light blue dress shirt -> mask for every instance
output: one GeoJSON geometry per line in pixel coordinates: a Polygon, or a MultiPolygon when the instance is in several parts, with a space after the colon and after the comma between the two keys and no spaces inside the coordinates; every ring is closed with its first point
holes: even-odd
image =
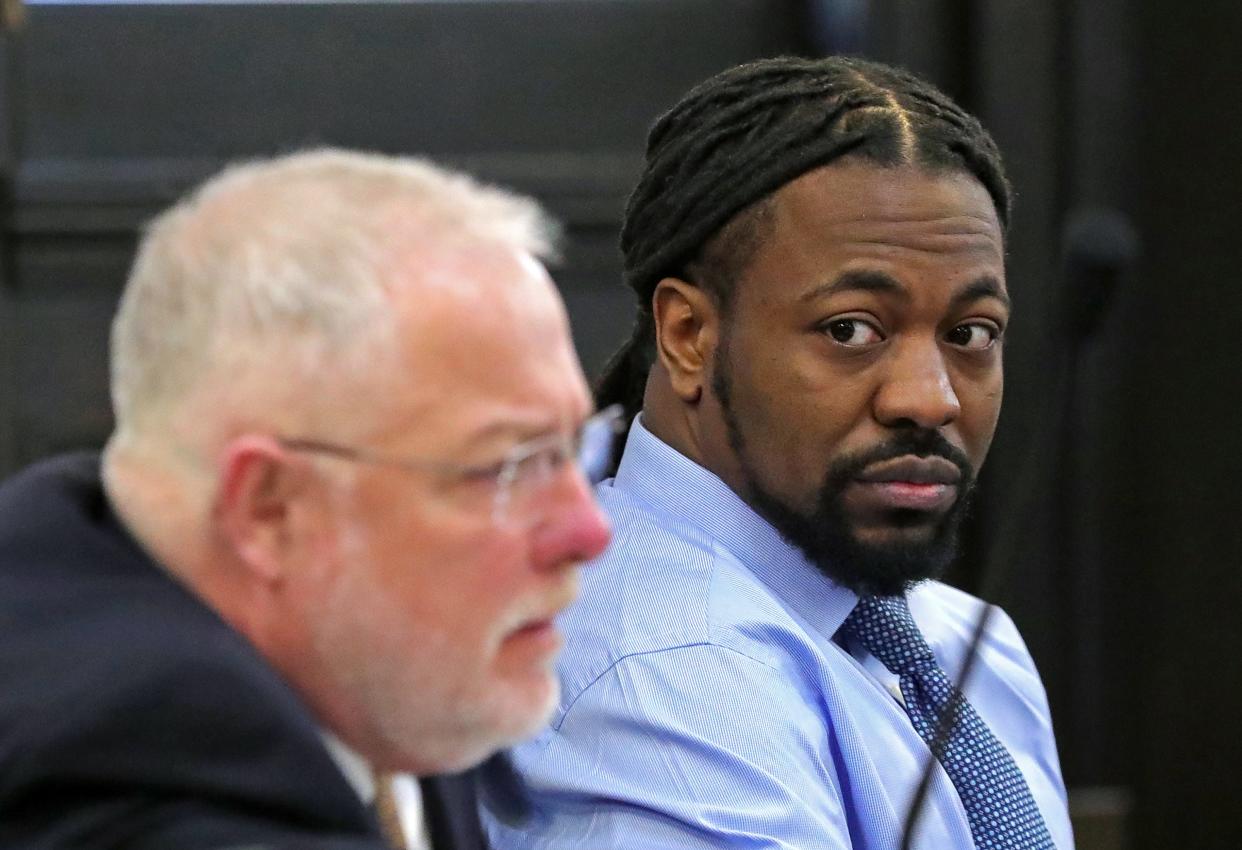
{"type": "MultiPolygon", "coordinates": [[[[581,599],[561,620],[568,641],[559,666],[562,695],[548,730],[514,751],[514,763],[528,784],[532,814],[519,820],[483,808],[484,825],[498,850],[570,848],[789,848],[897,850],[903,821],[929,752],[902,707],[896,678],[864,650],[833,641],[857,598],[828,580],[720,480],[650,434],[636,421],[616,478],[600,485],[598,494],[615,527],[612,545],[584,574],[581,599]]],[[[966,693],[973,706],[1016,759],[1059,850],[1073,847],[1065,797],[1044,689],[1028,652],[1009,617],[994,615],[966,693]]],[[[941,583],[928,582],[909,593],[910,609],[943,668],[956,677],[982,603],[941,583]]],[[[947,775],[938,767],[913,846],[933,850],[973,848],[965,812],[947,775]]]]}

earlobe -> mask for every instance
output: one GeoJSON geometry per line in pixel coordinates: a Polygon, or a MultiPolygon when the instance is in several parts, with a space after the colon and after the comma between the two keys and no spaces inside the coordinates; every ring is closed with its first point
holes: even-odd
{"type": "Polygon", "coordinates": [[[239,560],[261,581],[274,584],[281,579],[294,541],[292,498],[297,492],[294,472],[283,449],[269,437],[247,436],[235,440],[227,446],[221,458],[219,482],[214,512],[220,532],[239,560]]]}
{"type": "Polygon", "coordinates": [[[712,297],[699,287],[681,279],[669,277],[658,282],[653,297],[653,310],[657,355],[668,376],[674,392],[686,403],[696,404],[702,397],[707,376],[707,367],[713,356],[717,339],[718,316],[712,297]]]}

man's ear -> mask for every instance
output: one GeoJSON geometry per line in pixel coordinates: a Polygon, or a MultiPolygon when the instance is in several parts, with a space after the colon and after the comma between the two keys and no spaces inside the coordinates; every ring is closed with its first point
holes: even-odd
{"type": "Polygon", "coordinates": [[[667,373],[673,390],[682,401],[693,404],[701,400],[718,337],[718,312],[711,296],[701,288],[678,278],[666,277],[657,284],[653,296],[653,313],[657,356],[667,373]]]}
{"type": "Polygon", "coordinates": [[[279,581],[298,541],[295,525],[297,517],[293,502],[304,492],[307,485],[307,464],[293,456],[270,437],[248,435],[232,440],[220,458],[220,475],[214,510],[218,529],[236,555],[261,581],[272,583],[279,581]]]}

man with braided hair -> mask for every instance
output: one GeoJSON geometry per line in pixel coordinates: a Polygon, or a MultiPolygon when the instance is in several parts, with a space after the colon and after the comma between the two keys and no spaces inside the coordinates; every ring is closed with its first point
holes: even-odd
{"type": "Polygon", "coordinates": [[[1003,259],[1011,196],[996,146],[978,122],[932,86],[902,71],[862,60],[784,58],[732,68],[694,89],[656,123],[649,136],[645,171],[629,202],[622,239],[627,282],[639,296],[636,329],[601,381],[599,404],[622,403],[635,415],[616,477],[597,490],[615,528],[613,543],[584,582],[582,604],[564,617],[568,648],[560,663],[561,697],[549,729],[514,755],[532,799],[527,818],[513,805],[484,812],[490,839],[501,848],[899,848],[913,809],[912,846],[922,848],[1071,848],[1072,840],[1046,697],[1030,656],[1010,620],[997,612],[985,629],[963,698],[955,689],[984,603],[934,580],[955,555],[957,529],[998,419],[1002,388],[1002,344],[1010,312],[1003,259]]]}

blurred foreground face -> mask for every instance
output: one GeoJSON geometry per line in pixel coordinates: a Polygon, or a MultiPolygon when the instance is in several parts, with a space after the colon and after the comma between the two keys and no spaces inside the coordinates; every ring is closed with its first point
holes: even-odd
{"type": "Polygon", "coordinates": [[[399,768],[424,772],[461,769],[532,733],[546,720],[558,696],[553,663],[562,641],[552,621],[575,597],[578,565],[603,551],[609,530],[573,460],[505,468],[505,460],[530,441],[570,435],[591,413],[591,400],[572,345],[565,310],[543,267],[533,259],[503,247],[436,259],[412,250],[391,283],[400,345],[390,393],[371,436],[351,447],[394,463],[348,463],[328,456],[317,463],[331,483],[323,523],[333,530],[319,555],[319,580],[306,586],[307,621],[316,664],[333,701],[351,706],[350,724],[366,729],[399,768]]]}

